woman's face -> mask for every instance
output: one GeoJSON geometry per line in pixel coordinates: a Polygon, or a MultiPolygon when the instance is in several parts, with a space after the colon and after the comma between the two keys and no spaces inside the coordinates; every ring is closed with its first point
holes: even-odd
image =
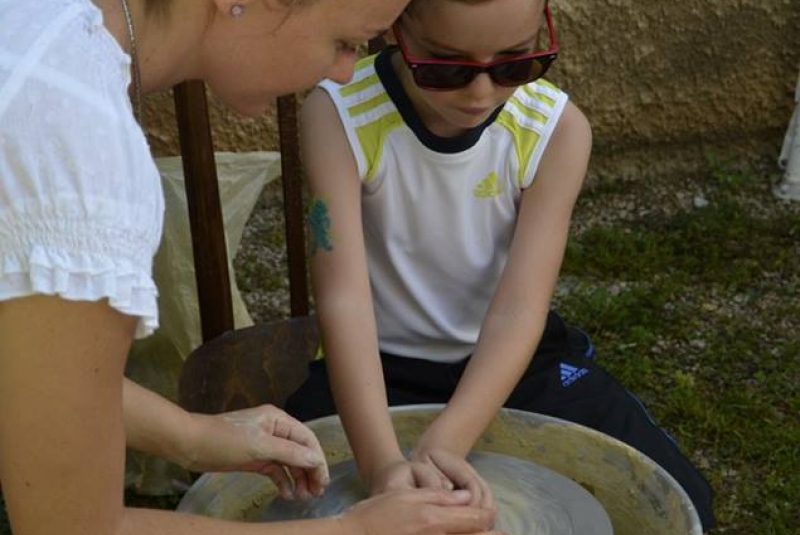
{"type": "Polygon", "coordinates": [[[316,0],[289,7],[279,0],[251,0],[240,3],[245,7],[243,15],[237,18],[218,14],[210,25],[203,44],[202,64],[203,78],[220,101],[244,115],[256,115],[264,112],[278,96],[309,88],[325,77],[343,83],[351,78],[356,57],[355,48],[389,28],[409,0],[316,0]]]}

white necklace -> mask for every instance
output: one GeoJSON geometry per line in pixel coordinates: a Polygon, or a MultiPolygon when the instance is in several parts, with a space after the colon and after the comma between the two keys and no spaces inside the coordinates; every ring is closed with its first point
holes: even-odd
{"type": "Polygon", "coordinates": [[[134,114],[137,121],[141,126],[143,117],[142,112],[142,100],[141,77],[138,60],[134,25],[128,0],[121,0],[123,10],[126,22],[129,41],[130,54],[132,66],[132,75],[134,87],[134,99],[133,97],[134,114]]]}

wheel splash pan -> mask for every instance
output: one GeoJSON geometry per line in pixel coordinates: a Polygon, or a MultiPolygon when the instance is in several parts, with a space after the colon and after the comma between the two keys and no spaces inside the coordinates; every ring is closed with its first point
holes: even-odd
{"type": "MultiPolygon", "coordinates": [[[[702,535],[701,523],[694,507],[683,489],[669,474],[648,457],[627,445],[606,435],[574,423],[538,414],[508,409],[502,409],[476,444],[474,451],[500,454],[531,461],[563,475],[579,484],[598,500],[609,516],[615,535],[673,535],[677,534],[702,535]]],[[[275,487],[269,479],[260,475],[244,473],[209,473],[200,477],[185,494],[178,507],[180,511],[233,520],[258,521],[262,518],[262,511],[278,497],[275,487]]],[[[412,405],[390,408],[396,432],[403,449],[411,449],[419,436],[441,410],[442,405],[412,405]]],[[[338,416],[330,416],[306,423],[319,438],[331,466],[353,458],[338,416]]]]}

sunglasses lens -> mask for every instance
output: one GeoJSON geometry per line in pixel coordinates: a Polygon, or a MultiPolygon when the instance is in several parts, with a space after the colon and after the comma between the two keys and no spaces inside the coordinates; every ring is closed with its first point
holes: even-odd
{"type": "Polygon", "coordinates": [[[468,85],[476,75],[475,69],[469,66],[459,65],[437,64],[416,64],[413,70],[413,74],[415,83],[421,87],[433,89],[456,89],[468,85]]]}
{"type": "MultiPolygon", "coordinates": [[[[422,88],[434,90],[454,90],[468,86],[483,69],[478,66],[465,64],[431,63],[414,63],[412,69],[415,83],[422,88]]],[[[508,87],[514,87],[526,84],[542,77],[556,58],[556,54],[537,57],[511,60],[493,65],[485,69],[497,85],[508,87]]]]}
{"type": "Polygon", "coordinates": [[[518,60],[510,61],[496,65],[491,69],[491,75],[496,84],[503,86],[519,86],[533,81],[543,76],[552,61],[552,58],[529,58],[518,60]]]}

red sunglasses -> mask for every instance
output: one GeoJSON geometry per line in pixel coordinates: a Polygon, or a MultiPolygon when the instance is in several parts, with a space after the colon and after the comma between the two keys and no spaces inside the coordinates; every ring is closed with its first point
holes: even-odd
{"type": "Polygon", "coordinates": [[[545,5],[545,14],[549,37],[548,50],[498,59],[487,63],[470,61],[441,59],[417,58],[410,54],[404,41],[399,23],[393,25],[393,31],[405,62],[411,70],[416,85],[427,90],[442,91],[455,90],[468,86],[479,74],[486,72],[495,84],[506,87],[514,87],[526,84],[542,77],[556,58],[560,48],[558,42],[549,5],[545,5]]]}

